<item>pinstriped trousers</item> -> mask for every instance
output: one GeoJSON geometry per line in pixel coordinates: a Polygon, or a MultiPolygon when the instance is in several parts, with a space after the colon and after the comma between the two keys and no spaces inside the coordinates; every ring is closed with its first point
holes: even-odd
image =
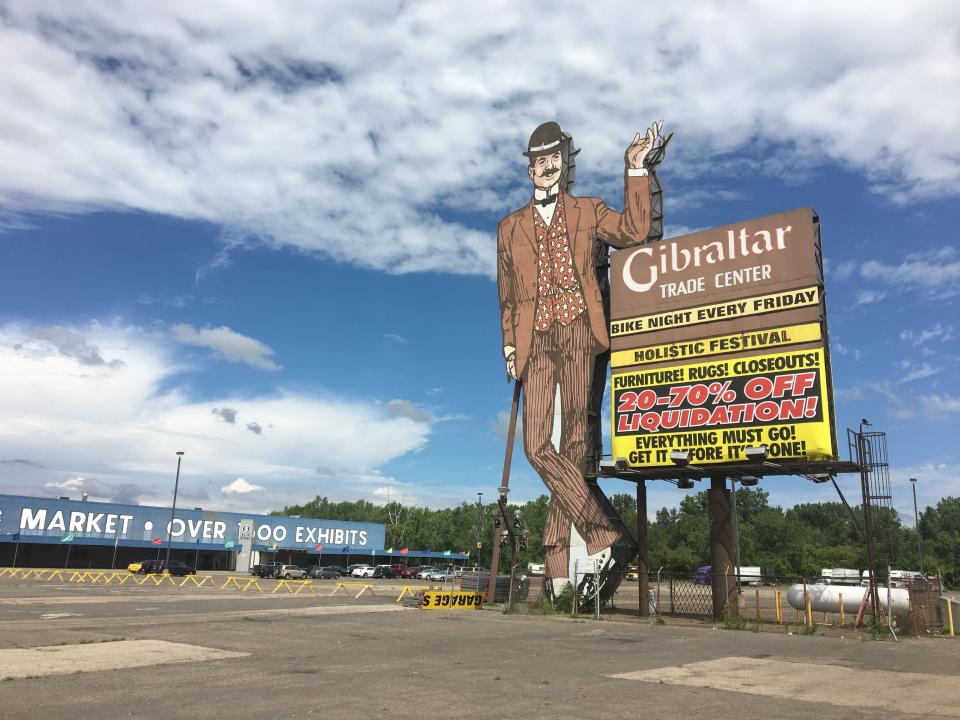
{"type": "Polygon", "coordinates": [[[524,444],[527,458],[552,494],[544,534],[546,575],[552,578],[567,577],[571,522],[586,542],[588,552],[592,554],[616,542],[620,536],[611,526],[599,503],[590,491],[583,476],[583,466],[586,450],[588,401],[597,346],[587,315],[583,313],[567,327],[555,322],[547,332],[535,331],[523,382],[524,397],[523,406],[524,444]],[[562,416],[559,453],[552,444],[555,393],[559,384],[562,416]]]}

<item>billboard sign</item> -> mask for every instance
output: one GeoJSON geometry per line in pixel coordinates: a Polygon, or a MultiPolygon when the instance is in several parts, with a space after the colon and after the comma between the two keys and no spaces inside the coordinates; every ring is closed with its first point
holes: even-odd
{"type": "Polygon", "coordinates": [[[285,549],[312,549],[318,542],[360,550],[384,547],[385,529],[382,524],[245,514],[230,512],[207,512],[178,507],[172,522],[170,508],[6,495],[0,495],[0,541],[8,541],[16,533],[22,542],[57,542],[66,533],[74,534],[77,543],[100,545],[115,543],[150,545],[157,536],[164,542],[170,537],[174,547],[214,546],[223,547],[226,542],[259,550],[272,545],[285,549]]]}
{"type": "Polygon", "coordinates": [[[818,219],[808,207],[619,251],[611,256],[612,455],[637,468],[673,467],[668,455],[675,450],[689,451],[689,461],[696,465],[743,463],[747,446],[767,445],[772,460],[834,460],[836,451],[818,219]]]}

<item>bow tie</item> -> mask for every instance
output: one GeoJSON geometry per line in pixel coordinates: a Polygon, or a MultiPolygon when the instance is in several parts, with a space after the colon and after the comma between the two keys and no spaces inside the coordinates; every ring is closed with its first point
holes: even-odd
{"type": "Polygon", "coordinates": [[[535,200],[536,203],[543,207],[545,207],[557,201],[558,193],[553,195],[547,196],[540,200],[535,200]]]}

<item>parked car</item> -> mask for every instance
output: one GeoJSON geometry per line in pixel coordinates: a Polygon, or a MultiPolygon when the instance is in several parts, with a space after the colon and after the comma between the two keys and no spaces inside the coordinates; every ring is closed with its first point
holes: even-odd
{"type": "Polygon", "coordinates": [[[400,577],[407,579],[411,579],[416,577],[419,572],[423,569],[423,566],[410,566],[404,568],[400,573],[400,577]]]}
{"type": "Polygon", "coordinates": [[[328,566],[312,566],[309,575],[311,578],[320,579],[336,579],[340,577],[340,568],[328,566]]]}
{"type": "Polygon", "coordinates": [[[375,567],[368,565],[363,565],[355,568],[352,573],[352,576],[361,578],[368,577],[372,577],[375,567]]]}
{"type": "Polygon", "coordinates": [[[450,570],[438,570],[431,573],[428,579],[432,581],[444,582],[456,580],[456,575],[454,571],[450,570]]]}
{"type": "Polygon", "coordinates": [[[131,563],[127,566],[127,570],[132,573],[139,573],[144,563],[149,562],[146,560],[142,560],[135,562],[131,563]]]}
{"type": "Polygon", "coordinates": [[[392,566],[388,565],[379,565],[374,568],[373,574],[370,576],[373,578],[392,579],[396,577],[396,573],[392,566]]]}
{"type": "Polygon", "coordinates": [[[140,573],[143,574],[169,574],[175,576],[181,576],[192,575],[196,573],[195,569],[181,561],[171,560],[168,566],[165,560],[149,560],[142,563],[140,573]]]}
{"type": "Polygon", "coordinates": [[[303,569],[295,565],[283,565],[277,572],[276,577],[284,579],[301,579],[307,576],[303,569]]]}
{"type": "Polygon", "coordinates": [[[195,575],[196,571],[194,568],[181,561],[171,560],[167,566],[165,562],[160,572],[165,572],[174,576],[180,576],[195,575]]]}
{"type": "Polygon", "coordinates": [[[416,579],[428,579],[431,574],[438,571],[440,569],[432,566],[424,566],[416,575],[416,579]]]}
{"type": "Polygon", "coordinates": [[[367,567],[367,565],[363,563],[358,564],[352,564],[340,569],[341,576],[353,576],[355,570],[363,567],[367,567]]]}
{"type": "Polygon", "coordinates": [[[276,577],[279,570],[285,566],[281,563],[271,562],[253,566],[257,569],[257,575],[262,578],[271,578],[276,577]]]}

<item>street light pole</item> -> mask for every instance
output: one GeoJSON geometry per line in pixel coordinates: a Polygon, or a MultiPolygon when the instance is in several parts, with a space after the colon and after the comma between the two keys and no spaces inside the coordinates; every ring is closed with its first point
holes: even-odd
{"type": "Polygon", "coordinates": [[[915,527],[918,538],[918,553],[921,575],[923,572],[922,540],[920,533],[918,514],[916,495],[916,488],[917,478],[910,478],[913,492],[913,499],[915,514],[915,527]]]}
{"type": "Polygon", "coordinates": [[[177,451],[176,454],[178,457],[177,467],[170,523],[168,527],[168,533],[166,553],[165,567],[168,571],[169,569],[172,535],[172,524],[174,519],[178,489],[180,469],[182,457],[185,453],[182,451],[177,451]]]}

